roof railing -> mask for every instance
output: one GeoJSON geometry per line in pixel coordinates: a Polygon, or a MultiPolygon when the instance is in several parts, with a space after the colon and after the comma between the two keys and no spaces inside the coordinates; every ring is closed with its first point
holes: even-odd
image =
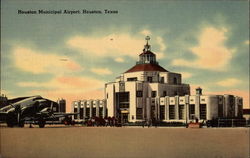
{"type": "Polygon", "coordinates": [[[141,61],[137,61],[136,63],[137,65],[140,64],[154,64],[158,65],[158,62],[156,61],[149,61],[145,62],[141,61]]]}

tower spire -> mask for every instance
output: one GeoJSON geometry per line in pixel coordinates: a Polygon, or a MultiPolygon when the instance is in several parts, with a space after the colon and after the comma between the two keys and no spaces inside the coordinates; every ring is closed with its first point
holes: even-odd
{"type": "Polygon", "coordinates": [[[146,36],[145,39],[147,41],[145,46],[144,47],[144,52],[145,52],[149,51],[151,46],[148,44],[148,42],[150,39],[150,37],[148,36],[146,36]]]}

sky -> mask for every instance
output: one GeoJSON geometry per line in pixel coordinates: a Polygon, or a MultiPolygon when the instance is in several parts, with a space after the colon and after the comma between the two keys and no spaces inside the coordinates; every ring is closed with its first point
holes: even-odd
{"type": "Polygon", "coordinates": [[[8,98],[23,96],[40,95],[55,100],[62,98],[67,100],[67,110],[69,112],[72,100],[87,99],[104,99],[104,83],[114,81],[117,76],[134,66],[145,44],[145,37],[150,36],[151,49],[156,55],[159,64],[167,70],[172,72],[181,73],[184,83],[190,84],[192,95],[198,86],[203,89],[203,94],[231,94],[243,97],[244,101],[244,108],[249,108],[249,1],[201,1],[197,0],[189,1],[139,1],[90,1],[17,1],[1,0],[1,94],[6,94],[8,98]],[[27,11],[52,10],[79,10],[80,14],[18,14],[18,10],[27,11]],[[82,14],[82,10],[100,10],[103,14],[82,14]],[[117,14],[104,14],[105,10],[119,11],[117,14]]]}

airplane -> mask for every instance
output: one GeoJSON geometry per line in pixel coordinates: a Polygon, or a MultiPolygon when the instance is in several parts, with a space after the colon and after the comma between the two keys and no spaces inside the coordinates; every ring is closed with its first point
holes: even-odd
{"type": "Polygon", "coordinates": [[[58,106],[58,103],[42,97],[38,95],[39,96],[21,97],[12,99],[7,102],[10,104],[0,109],[0,121],[2,122],[6,122],[8,127],[18,126],[23,128],[26,121],[34,122],[34,123],[39,125],[40,129],[41,128],[45,127],[46,121],[54,120],[57,118],[64,118],[64,122],[68,125],[72,123],[73,125],[73,120],[68,116],[76,114],[77,113],[68,113],[54,112],[56,107],[58,106]]]}

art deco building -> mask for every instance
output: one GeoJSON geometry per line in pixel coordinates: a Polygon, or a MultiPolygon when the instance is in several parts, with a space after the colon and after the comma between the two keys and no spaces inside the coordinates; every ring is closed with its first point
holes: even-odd
{"type": "Polygon", "coordinates": [[[123,73],[113,82],[105,83],[105,99],[101,101],[103,104],[99,104],[100,100],[78,101],[74,102],[73,105],[74,112],[79,112],[80,114],[74,118],[77,119],[83,119],[87,116],[100,116],[100,110],[103,117],[104,116],[116,117],[123,122],[134,122],[152,119],[160,120],[168,122],[176,121],[181,122],[197,119],[201,121],[221,117],[242,117],[242,98],[231,95],[202,95],[202,88],[196,88],[196,95],[190,95],[190,85],[182,83],[182,78],[181,74],[172,72],[169,71],[160,66],[156,59],[156,55],[152,52],[147,38],[147,42],[144,47],[143,52],[139,55],[139,59],[134,66],[123,73]],[[96,105],[92,104],[97,101],[96,105]]]}
{"type": "MultiPolygon", "coordinates": [[[[136,65],[131,68],[117,77],[115,82],[112,82],[105,84],[105,90],[108,112],[108,116],[114,116],[123,120],[135,121],[140,120],[144,118],[149,118],[149,110],[147,106],[149,99],[162,97],[169,96],[182,96],[190,94],[190,88],[188,84],[183,84],[182,81],[181,74],[170,72],[159,65],[156,59],[156,55],[151,51],[150,46],[147,41],[147,43],[144,47],[143,52],[139,56],[139,60],[136,65]]],[[[157,111],[157,107],[153,109],[157,111]]]]}

